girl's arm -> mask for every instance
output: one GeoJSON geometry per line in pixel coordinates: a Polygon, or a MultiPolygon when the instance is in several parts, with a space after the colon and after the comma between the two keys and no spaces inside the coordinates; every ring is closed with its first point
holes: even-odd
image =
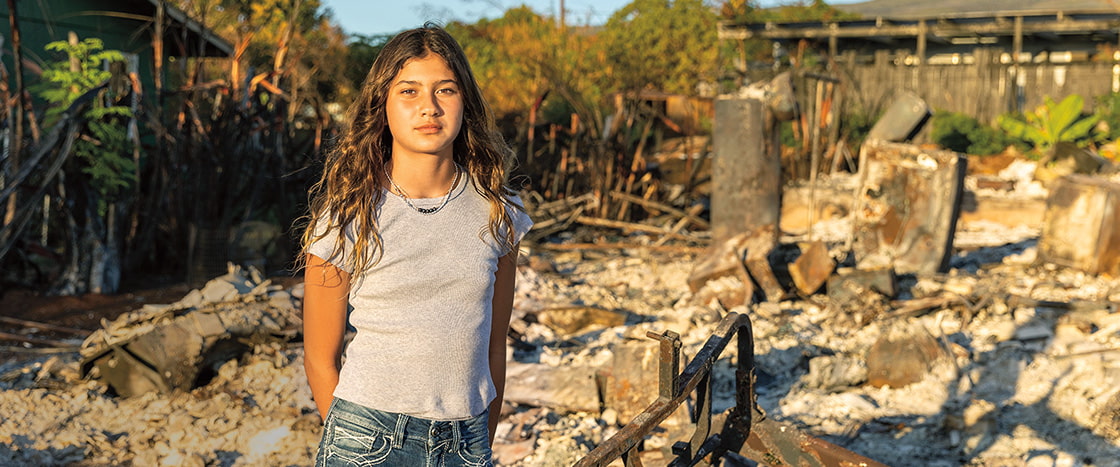
{"type": "Polygon", "coordinates": [[[350,275],[344,271],[317,256],[308,254],[305,271],[305,290],[303,302],[304,365],[311,391],[320,415],[324,419],[333,400],[333,392],[338,383],[346,321],[350,275]]]}
{"type": "Polygon", "coordinates": [[[512,311],[516,273],[516,268],[519,245],[514,245],[513,251],[498,260],[498,266],[495,276],[494,292],[492,307],[492,326],[489,347],[489,359],[491,375],[497,394],[489,407],[488,431],[490,444],[493,444],[495,430],[498,423],[504,398],[504,394],[506,367],[506,342],[512,311]]]}

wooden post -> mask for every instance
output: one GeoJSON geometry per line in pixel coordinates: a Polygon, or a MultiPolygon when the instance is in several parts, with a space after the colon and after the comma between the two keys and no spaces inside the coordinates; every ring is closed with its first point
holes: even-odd
{"type": "Polygon", "coordinates": [[[916,73],[912,74],[915,91],[920,95],[929,95],[927,80],[923,79],[926,75],[926,65],[927,45],[928,25],[927,20],[923,19],[919,21],[916,52],[917,62],[915,69],[916,73]]]}
{"type": "Polygon", "coordinates": [[[154,66],[153,77],[155,95],[160,104],[158,107],[162,110],[163,70],[164,48],[164,23],[166,19],[166,14],[164,2],[156,2],[156,14],[152,44],[153,48],[153,62],[154,66]]]}
{"type": "Polygon", "coordinates": [[[1013,48],[1013,69],[1012,78],[1013,100],[1009,111],[1014,112],[1021,112],[1024,105],[1025,79],[1020,62],[1020,57],[1023,50],[1023,16],[1015,16],[1014,25],[1013,48]]]}
{"type": "Polygon", "coordinates": [[[838,54],[838,38],[837,34],[838,26],[836,23],[831,23],[829,27],[830,27],[829,41],[829,59],[835,61],[838,54]]]}
{"type": "MultiPolygon", "coordinates": [[[[10,141],[9,156],[9,166],[12,173],[17,173],[20,167],[23,138],[23,118],[25,105],[24,92],[21,38],[18,17],[17,0],[8,0],[9,20],[11,30],[16,100],[12,136],[10,141]]],[[[12,192],[7,201],[7,208],[5,212],[3,226],[12,223],[17,209],[18,192],[12,192]]]]}
{"type": "Polygon", "coordinates": [[[737,234],[754,230],[764,226],[777,226],[780,218],[781,172],[780,160],[776,152],[767,149],[777,148],[776,143],[766,141],[776,136],[767,131],[765,106],[762,100],[754,98],[717,99],[715,106],[716,117],[713,134],[714,154],[712,177],[713,182],[711,206],[712,244],[718,245],[737,234]]]}

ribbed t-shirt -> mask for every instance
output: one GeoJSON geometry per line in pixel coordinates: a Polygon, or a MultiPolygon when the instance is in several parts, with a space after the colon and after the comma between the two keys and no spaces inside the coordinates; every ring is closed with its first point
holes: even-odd
{"type": "MultiPolygon", "coordinates": [[[[489,231],[489,202],[476,191],[473,183],[460,182],[443,208],[432,214],[423,214],[408,206],[403,198],[386,191],[376,213],[383,245],[381,260],[354,281],[348,298],[352,309],[347,320],[357,333],[348,345],[334,396],[374,409],[436,420],[459,420],[481,415],[496,394],[489,368],[488,352],[492,317],[492,301],[497,260],[509,252],[489,231]]],[[[311,245],[307,251],[351,273],[344,257],[331,257],[338,238],[334,233],[311,245]]],[[[531,218],[520,210],[507,206],[518,242],[532,226],[531,218]]],[[[347,227],[343,255],[352,254],[354,231],[347,227]]],[[[433,207],[443,202],[442,198],[411,200],[418,207],[433,207]]]]}

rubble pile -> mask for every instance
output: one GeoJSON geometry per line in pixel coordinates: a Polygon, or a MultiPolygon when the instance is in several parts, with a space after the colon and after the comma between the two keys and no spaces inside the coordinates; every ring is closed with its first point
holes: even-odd
{"type": "MultiPolygon", "coordinates": [[[[641,247],[606,251],[551,251],[541,244],[522,256],[512,327],[507,405],[496,435],[495,453],[498,465],[569,466],[620,429],[657,396],[657,344],[646,332],[679,332],[684,359],[694,355],[724,315],[733,311],[751,316],[754,332],[758,406],[769,418],[794,424],[808,433],[888,465],[1120,465],[1120,312],[1120,279],[1093,275],[1037,261],[1037,230],[962,224],[948,273],[899,275],[897,296],[855,315],[823,293],[725,307],[712,288],[741,288],[739,275],[722,276],[693,293],[688,282],[698,256],[641,247]]],[[[0,465],[310,465],[319,435],[319,420],[304,379],[298,330],[301,287],[284,290],[242,271],[233,271],[171,306],[150,307],[107,324],[85,342],[79,354],[45,355],[0,367],[0,465]],[[126,341],[199,313],[215,315],[227,330],[245,344],[246,352],[216,364],[213,376],[195,386],[121,396],[84,362],[112,343],[126,341]]],[[[665,465],[672,444],[692,433],[686,406],[644,440],[645,465],[665,465]]],[[[713,411],[721,412],[734,405],[734,346],[728,346],[713,369],[713,411]]],[[[813,237],[826,238],[831,257],[842,258],[843,239],[821,232],[813,237]]],[[[833,221],[824,227],[845,228],[833,221]]]]}

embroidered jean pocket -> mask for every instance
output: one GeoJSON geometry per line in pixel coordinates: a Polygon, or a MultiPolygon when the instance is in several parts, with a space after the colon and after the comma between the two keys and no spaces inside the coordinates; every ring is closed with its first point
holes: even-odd
{"type": "Polygon", "coordinates": [[[330,440],[327,450],[327,457],[328,463],[339,462],[344,465],[365,466],[379,465],[388,457],[391,451],[391,435],[380,430],[363,426],[342,418],[335,418],[323,428],[328,432],[324,435],[330,440]]]}
{"type": "Polygon", "coordinates": [[[492,467],[492,451],[490,447],[486,430],[486,425],[483,423],[481,433],[474,430],[464,432],[462,441],[459,447],[457,454],[465,466],[474,467],[492,467]]]}

